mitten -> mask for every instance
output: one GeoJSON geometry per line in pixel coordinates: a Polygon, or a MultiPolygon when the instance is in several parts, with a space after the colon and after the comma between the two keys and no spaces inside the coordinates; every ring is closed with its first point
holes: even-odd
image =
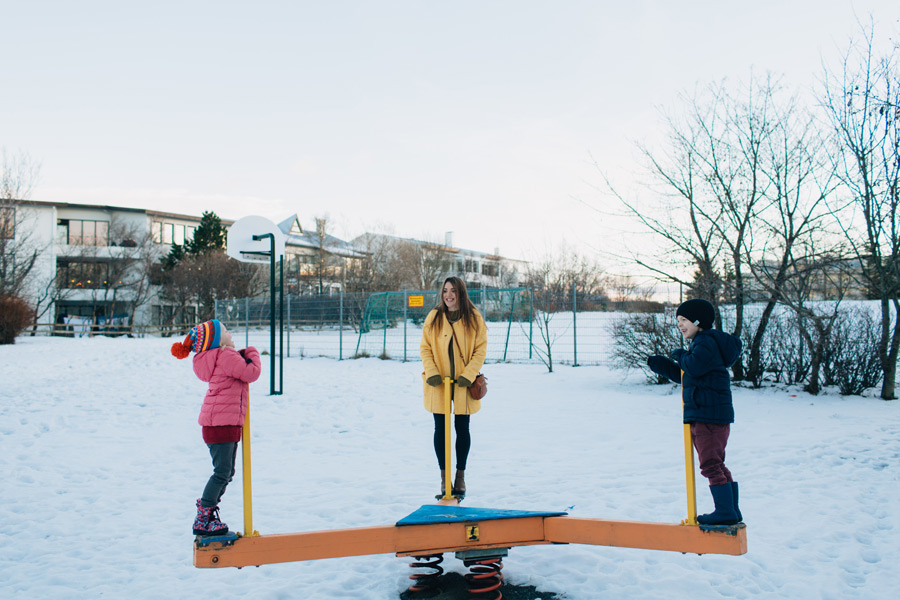
{"type": "Polygon", "coordinates": [[[458,385],[467,388],[471,386],[472,384],[473,383],[464,377],[461,376],[457,378],[458,385]]]}
{"type": "Polygon", "coordinates": [[[442,381],[442,376],[438,374],[430,376],[426,379],[426,383],[431,386],[437,386],[441,385],[442,381]]]}
{"type": "Polygon", "coordinates": [[[676,348],[671,351],[669,356],[677,363],[680,365],[681,363],[681,358],[686,351],[681,348],[676,348]]]}
{"type": "Polygon", "coordinates": [[[664,375],[665,369],[665,365],[667,360],[666,357],[659,355],[653,355],[648,357],[647,362],[648,367],[654,372],[661,375],[664,375]]]}

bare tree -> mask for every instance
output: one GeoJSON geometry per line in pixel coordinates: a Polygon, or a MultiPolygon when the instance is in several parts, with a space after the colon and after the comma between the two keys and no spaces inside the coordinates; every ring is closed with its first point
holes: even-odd
{"type": "Polygon", "coordinates": [[[28,215],[28,211],[24,202],[30,195],[39,175],[40,166],[26,154],[9,155],[4,147],[0,167],[0,295],[23,296],[24,286],[36,263],[40,250],[34,242],[31,232],[32,228],[23,226],[28,215]]]}
{"type": "Polygon", "coordinates": [[[825,251],[818,251],[815,240],[808,239],[803,243],[798,243],[794,253],[790,257],[790,277],[786,279],[779,293],[779,300],[796,313],[799,333],[809,351],[810,361],[805,390],[814,395],[821,391],[821,371],[834,326],[840,312],[840,305],[847,287],[841,284],[842,278],[836,276],[845,263],[842,256],[825,251]],[[815,292],[826,287],[832,289],[835,295],[831,302],[810,302],[816,299],[815,292]]]}
{"type": "Polygon", "coordinates": [[[851,42],[843,57],[841,68],[836,72],[826,71],[824,78],[824,108],[836,136],[835,162],[837,174],[859,218],[858,225],[851,222],[842,227],[859,263],[864,266],[863,275],[873,298],[879,301],[881,309],[879,356],[883,373],[881,399],[896,399],[896,374],[900,344],[900,294],[900,147],[900,48],[896,44],[883,54],[876,54],[874,26],[870,25],[864,32],[861,40],[851,42]]]}
{"type": "Polygon", "coordinates": [[[763,341],[774,310],[780,301],[795,307],[810,273],[824,273],[840,260],[839,239],[828,229],[838,223],[839,213],[828,210],[826,202],[834,190],[833,170],[824,158],[825,138],[810,112],[798,106],[795,96],[781,102],[771,102],[767,113],[769,121],[768,132],[761,146],[759,156],[759,176],[763,182],[763,199],[754,212],[750,232],[752,242],[744,246],[745,260],[765,304],[750,342],[744,378],[759,386],[765,369],[761,359],[763,341]]]}
{"type": "Polygon", "coordinates": [[[394,253],[387,267],[397,273],[401,287],[412,289],[428,290],[436,287],[448,276],[455,274],[465,278],[462,268],[457,264],[453,254],[449,251],[448,247],[433,241],[397,240],[394,246],[394,253]]]}
{"type": "Polygon", "coordinates": [[[572,294],[579,292],[586,295],[602,293],[603,271],[592,261],[563,244],[556,253],[548,252],[542,257],[530,263],[526,271],[526,286],[531,287],[533,292],[534,320],[542,344],[533,345],[536,354],[547,367],[549,372],[553,371],[553,350],[555,342],[569,330],[569,326],[559,327],[553,323],[558,313],[572,310],[573,303],[572,294]]]}
{"type": "Polygon", "coordinates": [[[34,228],[28,225],[28,220],[34,217],[26,202],[39,178],[40,166],[25,153],[10,155],[4,147],[0,164],[0,296],[11,296],[24,299],[33,305],[33,296],[40,296],[41,283],[32,281],[35,267],[41,254],[47,248],[34,235],[34,228]]]}
{"type": "MultiPolygon", "coordinates": [[[[828,168],[823,168],[821,136],[810,113],[799,106],[795,96],[789,96],[778,82],[769,76],[761,79],[752,78],[748,87],[735,93],[723,84],[712,86],[703,94],[685,100],[686,115],[683,119],[668,118],[668,144],[660,152],[642,148],[662,198],[662,206],[622,201],[628,211],[663,243],[667,251],[649,258],[641,255],[636,261],[665,279],[681,283],[689,289],[689,296],[707,298],[718,308],[719,303],[734,303],[733,334],[740,335],[745,329],[744,307],[762,290],[767,305],[753,333],[746,364],[742,356],[733,367],[735,379],[761,380],[761,345],[771,315],[789,275],[795,243],[822,231],[821,223],[827,212],[823,201],[833,189],[828,168]],[[694,269],[690,281],[682,274],[689,265],[694,269]]],[[[721,313],[717,310],[716,326],[723,328],[721,313]]]]}
{"type": "Polygon", "coordinates": [[[394,254],[395,238],[386,233],[367,233],[354,241],[355,247],[363,252],[364,256],[358,260],[348,261],[344,274],[344,284],[346,292],[376,292],[400,289],[401,286],[397,280],[397,275],[390,269],[386,269],[386,265],[391,261],[394,254]]]}
{"type": "Polygon", "coordinates": [[[114,218],[109,226],[107,247],[105,251],[106,280],[102,288],[93,290],[93,301],[104,305],[108,319],[124,313],[130,324],[134,323],[135,312],[151,298],[151,274],[153,267],[162,257],[161,249],[154,241],[151,232],[134,224],[127,223],[114,218]]]}
{"type": "Polygon", "coordinates": [[[629,200],[619,193],[607,178],[607,188],[620,201],[626,212],[637,220],[663,248],[650,257],[645,247],[631,253],[630,260],[654,274],[662,280],[675,282],[690,288],[698,287],[697,294],[715,301],[719,296],[722,284],[721,263],[723,244],[717,234],[716,223],[721,217],[721,206],[716,205],[703,191],[704,176],[700,154],[704,136],[708,136],[711,127],[703,124],[709,119],[697,99],[688,103],[694,113],[683,123],[670,116],[666,117],[667,143],[663,150],[654,152],[644,146],[639,146],[647,162],[652,181],[648,188],[653,197],[651,201],[629,200]]]}
{"type": "Polygon", "coordinates": [[[16,155],[9,154],[5,148],[2,148],[2,163],[0,163],[0,199],[9,200],[25,200],[30,198],[31,194],[39,179],[41,166],[39,162],[35,161],[26,153],[21,151],[16,155]]]}

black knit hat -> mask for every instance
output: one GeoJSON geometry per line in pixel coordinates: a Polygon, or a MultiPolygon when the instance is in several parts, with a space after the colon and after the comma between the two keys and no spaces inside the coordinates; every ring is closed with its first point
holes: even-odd
{"type": "Polygon", "coordinates": [[[702,299],[692,299],[686,301],[679,306],[676,311],[676,318],[681,315],[696,325],[705,330],[712,328],[715,318],[715,310],[712,304],[706,300],[702,299]]]}

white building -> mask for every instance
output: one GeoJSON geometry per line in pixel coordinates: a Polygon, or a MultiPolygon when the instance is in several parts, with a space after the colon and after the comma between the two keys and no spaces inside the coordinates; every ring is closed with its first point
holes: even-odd
{"type": "Polygon", "coordinates": [[[527,261],[501,256],[497,248],[492,253],[456,247],[453,243],[453,232],[446,232],[443,244],[436,242],[426,241],[368,232],[354,239],[352,243],[361,249],[387,244],[396,253],[398,249],[406,245],[418,246],[424,253],[423,262],[432,258],[437,265],[433,272],[426,274],[427,278],[435,277],[434,281],[424,282],[425,287],[429,288],[440,284],[444,277],[454,275],[463,279],[470,288],[492,287],[493,288],[521,286],[528,265],[527,261]]]}
{"type": "MultiPolygon", "coordinates": [[[[68,320],[104,325],[154,322],[151,315],[156,302],[156,313],[160,313],[158,301],[147,276],[147,266],[165,256],[173,243],[181,244],[192,237],[201,217],[122,207],[31,201],[16,201],[4,207],[7,219],[14,224],[13,241],[19,254],[37,252],[37,260],[22,292],[37,308],[39,323],[61,323],[68,320]]],[[[232,222],[223,220],[223,225],[228,226],[232,222]]]]}
{"type": "MultiPolygon", "coordinates": [[[[134,208],[34,201],[10,201],[0,206],[0,248],[5,253],[17,252],[19,257],[36,255],[36,261],[21,293],[37,308],[39,324],[61,323],[90,324],[101,327],[126,324],[153,325],[164,324],[171,309],[158,296],[158,286],[150,285],[151,268],[168,254],[173,244],[182,245],[193,237],[202,217],[134,208]]],[[[286,234],[286,263],[309,264],[322,251],[333,254],[341,261],[364,256],[342,240],[329,236],[322,241],[301,228],[297,216],[293,215],[277,226],[286,234]]],[[[221,224],[228,229],[234,222],[222,218],[221,224]]]]}

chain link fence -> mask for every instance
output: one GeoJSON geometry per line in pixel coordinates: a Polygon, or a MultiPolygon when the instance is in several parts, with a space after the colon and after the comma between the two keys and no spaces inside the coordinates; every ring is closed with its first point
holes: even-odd
{"type": "MultiPolygon", "coordinates": [[[[283,309],[275,302],[276,328],[283,319],[283,338],[276,337],[275,344],[286,357],[328,357],[340,360],[368,356],[404,361],[418,361],[423,321],[440,300],[436,290],[422,291],[413,290],[373,293],[337,293],[322,295],[285,296],[283,309]]],[[[541,363],[549,346],[554,364],[583,365],[613,365],[616,331],[627,319],[627,310],[658,311],[663,307],[655,303],[647,306],[590,302],[575,293],[569,302],[572,309],[543,314],[535,305],[534,292],[529,288],[483,288],[469,290],[470,298],[484,316],[488,327],[487,362],[541,363]]],[[[271,341],[270,333],[271,297],[255,297],[216,302],[216,317],[232,330],[237,343],[257,346],[262,352],[270,351],[271,341]]]]}

